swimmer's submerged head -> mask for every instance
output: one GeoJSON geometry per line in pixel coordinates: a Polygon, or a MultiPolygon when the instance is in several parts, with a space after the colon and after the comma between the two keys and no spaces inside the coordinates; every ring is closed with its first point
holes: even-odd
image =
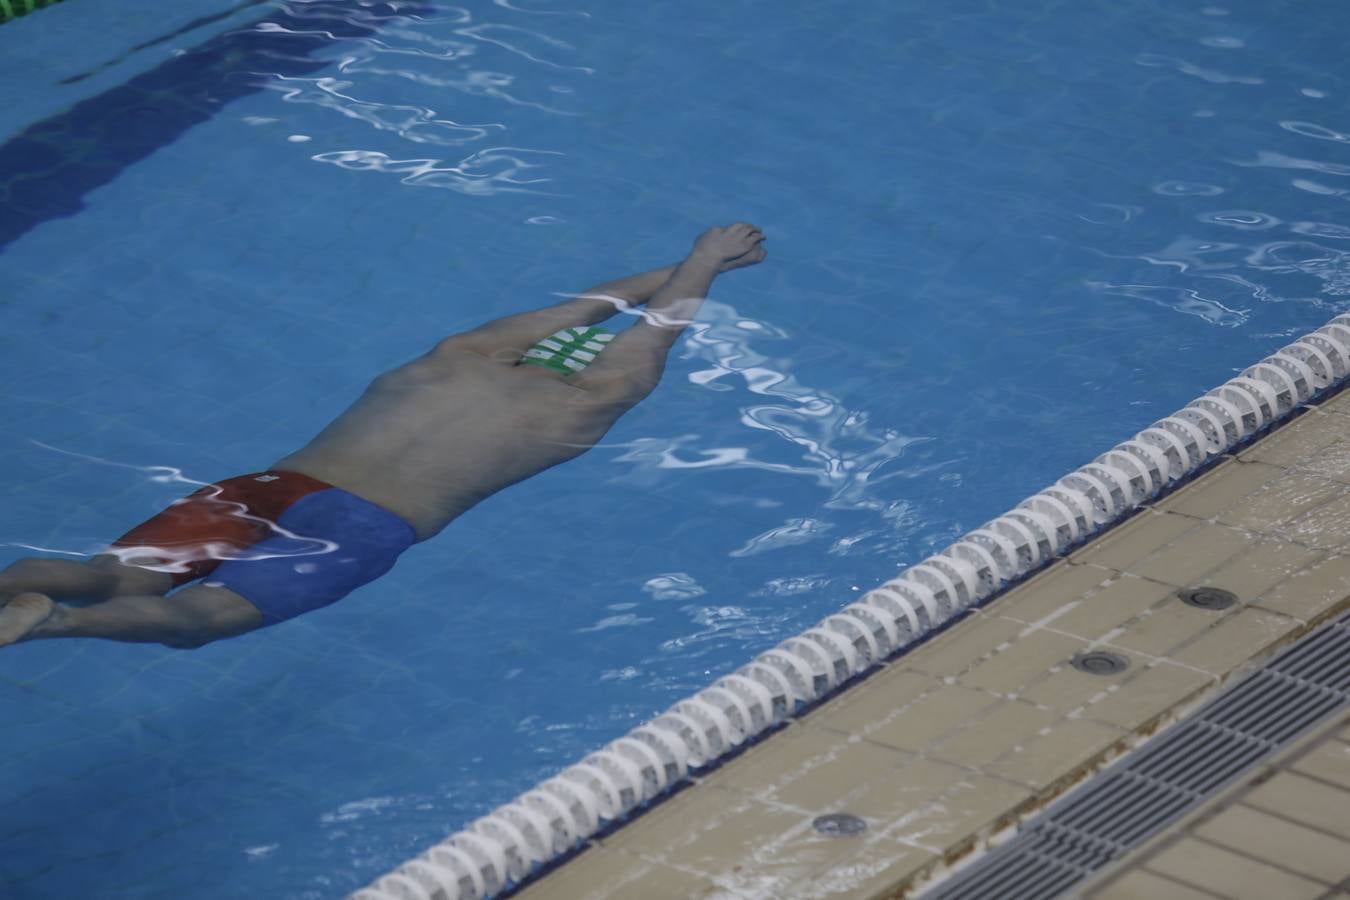
{"type": "Polygon", "coordinates": [[[616,335],[602,328],[588,326],[563,329],[538,342],[524,354],[520,362],[545,367],[566,375],[572,375],[588,366],[616,335]]]}

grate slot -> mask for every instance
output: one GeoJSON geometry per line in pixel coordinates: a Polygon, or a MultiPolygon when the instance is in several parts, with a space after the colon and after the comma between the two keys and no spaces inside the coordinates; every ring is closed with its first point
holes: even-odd
{"type": "Polygon", "coordinates": [[[1060,894],[1171,823],[1201,801],[1207,793],[1240,775],[1302,732],[1350,702],[1350,612],[1318,628],[1195,712],[1138,750],[1126,756],[1024,825],[1017,835],[961,873],[927,893],[924,900],[1000,900],[1011,897],[1051,898],[1060,894]]]}

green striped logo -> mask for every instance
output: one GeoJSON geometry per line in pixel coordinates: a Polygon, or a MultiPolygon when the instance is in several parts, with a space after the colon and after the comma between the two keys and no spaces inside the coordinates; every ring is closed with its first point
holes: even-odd
{"type": "Polygon", "coordinates": [[[53,5],[62,0],[0,0],[0,23],[25,15],[41,8],[53,5]]]}
{"type": "Polygon", "coordinates": [[[520,362],[550,368],[567,376],[584,369],[603,350],[606,344],[614,338],[613,334],[600,327],[578,327],[563,329],[540,341],[527,351],[520,362]]]}

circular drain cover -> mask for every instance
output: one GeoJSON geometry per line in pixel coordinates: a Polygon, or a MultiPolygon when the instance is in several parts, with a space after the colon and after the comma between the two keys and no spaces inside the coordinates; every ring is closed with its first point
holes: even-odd
{"type": "Polygon", "coordinates": [[[1128,666],[1128,660],[1116,654],[1104,651],[1090,651],[1075,656],[1071,661],[1071,665],[1075,668],[1094,675],[1109,675],[1124,671],[1128,666]]]}
{"type": "Polygon", "coordinates": [[[862,818],[848,813],[834,813],[820,816],[814,819],[812,823],[814,829],[818,832],[827,836],[842,837],[856,835],[866,830],[867,824],[862,818]]]}
{"type": "Polygon", "coordinates": [[[1237,601],[1237,597],[1232,593],[1221,589],[1210,587],[1191,588],[1177,592],[1181,600],[1191,606],[1207,610],[1220,610],[1233,606],[1237,601]]]}

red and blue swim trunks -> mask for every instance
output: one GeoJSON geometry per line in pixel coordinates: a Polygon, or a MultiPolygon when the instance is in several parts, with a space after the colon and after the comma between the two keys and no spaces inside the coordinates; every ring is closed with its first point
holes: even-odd
{"type": "Polygon", "coordinates": [[[300,473],[276,470],[231,478],[199,489],[118,539],[108,550],[124,563],[171,573],[175,587],[211,575],[210,585],[224,586],[247,599],[262,613],[267,626],[330,604],[389,571],[399,556],[417,540],[413,527],[404,519],[354,494],[300,473]]]}

